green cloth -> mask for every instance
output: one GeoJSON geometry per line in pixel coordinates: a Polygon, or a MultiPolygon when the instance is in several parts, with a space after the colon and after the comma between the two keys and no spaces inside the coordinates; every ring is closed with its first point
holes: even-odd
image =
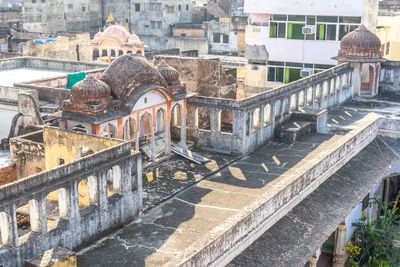
{"type": "Polygon", "coordinates": [[[68,80],[67,84],[66,89],[71,89],[73,85],[82,80],[85,79],[85,72],[77,72],[79,73],[74,73],[66,75],[68,76],[68,80]]]}

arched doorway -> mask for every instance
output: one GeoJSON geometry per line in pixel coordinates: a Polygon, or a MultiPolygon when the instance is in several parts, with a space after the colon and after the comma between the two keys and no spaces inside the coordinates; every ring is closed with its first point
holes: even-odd
{"type": "Polygon", "coordinates": [[[136,130],[137,124],[136,126],[136,121],[134,118],[130,117],[125,121],[125,123],[123,127],[123,139],[126,140],[134,140],[136,137],[136,130]]]}
{"type": "Polygon", "coordinates": [[[146,112],[141,116],[140,121],[140,128],[139,133],[140,141],[143,142],[150,139],[151,138],[152,128],[152,117],[150,113],[146,112]]]}

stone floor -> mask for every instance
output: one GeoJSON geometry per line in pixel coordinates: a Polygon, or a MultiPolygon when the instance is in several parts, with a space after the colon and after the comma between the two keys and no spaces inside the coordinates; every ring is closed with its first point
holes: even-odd
{"type": "MultiPolygon", "coordinates": [[[[322,146],[329,146],[331,135],[312,134],[293,144],[280,143],[272,141],[251,155],[239,160],[184,190],[160,205],[154,207],[133,223],[123,228],[115,234],[111,235],[89,248],[81,251],[78,262],[79,266],[106,266],[112,264],[122,266],[142,266],[146,265],[157,266],[164,264],[174,265],[176,260],[185,253],[186,249],[216,229],[227,220],[238,213],[250,203],[272,188],[270,183],[294,166],[302,161],[306,155],[322,146]]],[[[152,189],[146,187],[147,194],[158,191],[155,183],[152,189]]],[[[169,189],[168,185],[164,185],[161,196],[169,189]]],[[[191,179],[197,180],[194,174],[190,174],[191,179]]],[[[159,183],[164,183],[160,178],[159,183]]],[[[185,163],[184,168],[188,168],[185,163]]]]}
{"type": "Polygon", "coordinates": [[[205,164],[200,165],[192,162],[182,157],[175,155],[171,158],[153,167],[147,169],[143,171],[143,211],[146,211],[153,207],[170,198],[187,187],[196,183],[206,177],[240,158],[240,156],[215,153],[204,151],[192,150],[210,159],[211,161],[205,164]]]}
{"type": "MultiPolygon", "coordinates": [[[[272,141],[250,155],[234,162],[224,168],[223,166],[229,163],[230,159],[215,159],[215,167],[203,169],[198,166],[193,166],[188,162],[171,161],[164,163],[164,168],[154,168],[146,178],[152,182],[144,186],[144,204],[147,211],[133,223],[106,237],[79,252],[78,266],[106,266],[110,265],[127,266],[156,266],[163,265],[174,266],[187,256],[197,250],[200,244],[205,244],[214,236],[221,234],[224,230],[224,225],[237,216],[259,197],[274,191],[286,173],[307,164],[322,152],[328,150],[340,139],[340,135],[333,135],[311,134],[292,144],[282,143],[272,141]]],[[[375,104],[368,104],[372,100],[365,100],[366,105],[353,102],[329,112],[329,124],[344,131],[357,127],[363,117],[369,112],[377,111],[386,115],[394,115],[397,104],[390,103],[383,97],[372,99],[375,104]]],[[[252,266],[251,261],[244,264],[252,266]]]]}

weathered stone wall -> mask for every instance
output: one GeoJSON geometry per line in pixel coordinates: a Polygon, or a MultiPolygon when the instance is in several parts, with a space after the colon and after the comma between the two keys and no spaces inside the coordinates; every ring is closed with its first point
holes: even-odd
{"type": "Polygon", "coordinates": [[[45,151],[43,141],[42,131],[41,131],[30,134],[23,135],[17,138],[10,139],[10,153],[12,161],[16,163],[17,178],[20,179],[45,170],[45,151]]]}
{"type": "Polygon", "coordinates": [[[82,157],[82,149],[86,149],[95,152],[121,144],[123,141],[116,140],[102,137],[75,132],[71,132],[52,127],[45,127],[43,131],[45,163],[46,170],[50,169],[59,165],[59,159],[63,159],[66,164],[82,157]]]}
{"type": "Polygon", "coordinates": [[[70,249],[74,249],[103,235],[108,232],[133,220],[139,214],[142,204],[141,165],[141,153],[131,152],[131,143],[127,142],[95,153],[75,161],[0,187],[0,216],[2,244],[0,248],[0,266],[23,266],[23,261],[57,245],[70,249]],[[17,207],[29,201],[31,230],[27,235],[18,236],[16,213],[17,207]],[[47,225],[46,196],[58,189],[58,201],[59,219],[47,225]],[[79,207],[78,185],[80,181],[88,178],[89,188],[90,205],[84,208],[79,207]],[[107,174],[112,171],[114,193],[111,197],[107,195],[107,174]]]}
{"type": "Polygon", "coordinates": [[[209,48],[208,41],[206,38],[188,37],[167,37],[140,35],[140,39],[153,51],[160,51],[168,49],[178,49],[182,52],[194,50],[198,50],[198,53],[202,55],[208,54],[209,48]]]}
{"type": "Polygon", "coordinates": [[[187,116],[187,137],[192,140],[203,146],[220,149],[235,153],[243,154],[247,154],[253,151],[258,147],[264,144],[274,133],[275,126],[281,123],[291,115],[291,111],[300,107],[316,109],[326,109],[342,103],[351,97],[353,92],[352,81],[351,82],[353,69],[348,64],[343,64],[325,71],[300,80],[268,91],[260,94],[237,101],[235,100],[197,96],[188,99],[187,116]],[[233,116],[232,127],[232,133],[227,133],[221,131],[221,117],[220,115],[223,110],[231,111],[233,116]],[[209,117],[210,129],[201,129],[198,122],[205,117],[199,118],[199,109],[205,109],[209,111],[209,117]]]}
{"type": "Polygon", "coordinates": [[[185,57],[165,56],[160,55],[155,57],[154,62],[155,65],[164,60],[171,66],[178,70],[180,74],[180,80],[186,84],[187,91],[192,92],[198,92],[198,87],[201,81],[211,73],[216,72],[219,77],[222,70],[221,63],[219,59],[206,59],[185,57]]]}
{"type": "Polygon", "coordinates": [[[50,42],[45,44],[39,44],[32,40],[28,41],[25,46],[23,50],[23,55],[28,56],[61,59],[70,60],[74,60],[87,62],[91,62],[91,55],[89,47],[90,41],[90,33],[79,33],[75,34],[59,33],[59,37],[56,38],[54,42],[50,42]]]}
{"type": "Polygon", "coordinates": [[[398,61],[388,61],[381,64],[382,68],[380,78],[380,85],[379,92],[382,93],[389,93],[400,94],[400,62],[398,61]]]}

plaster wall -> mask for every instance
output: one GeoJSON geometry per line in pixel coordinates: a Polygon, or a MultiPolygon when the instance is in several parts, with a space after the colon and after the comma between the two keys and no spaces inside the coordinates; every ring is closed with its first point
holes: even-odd
{"type": "Polygon", "coordinates": [[[207,38],[189,37],[177,37],[155,36],[149,36],[141,35],[140,37],[143,42],[153,51],[159,51],[178,48],[181,52],[193,50],[197,50],[200,55],[208,54],[209,49],[208,42],[207,38]]]}
{"type": "Polygon", "coordinates": [[[60,165],[59,160],[61,157],[66,164],[79,158],[80,152],[82,148],[86,148],[96,152],[115,146],[122,143],[122,141],[104,138],[98,136],[66,131],[56,128],[50,127],[46,127],[43,131],[45,161],[45,169],[47,170],[60,165]]]}
{"type": "Polygon", "coordinates": [[[131,144],[127,142],[100,151],[80,159],[28,177],[18,181],[0,187],[0,212],[7,218],[1,222],[8,224],[1,229],[3,238],[7,234],[7,243],[0,246],[0,266],[23,266],[25,260],[56,246],[61,246],[71,250],[77,248],[83,244],[93,240],[131,221],[138,216],[142,206],[142,200],[141,169],[142,163],[140,154],[131,151],[131,144]],[[19,237],[17,232],[16,209],[19,205],[34,199],[39,205],[38,209],[30,209],[30,218],[37,218],[35,223],[39,227],[27,234],[19,237]],[[52,224],[47,224],[46,197],[51,192],[62,188],[59,192],[58,206],[60,210],[59,219],[52,224]],[[91,198],[91,205],[83,209],[79,208],[78,182],[91,176],[92,187],[89,187],[91,198]],[[114,192],[113,196],[107,196],[107,174],[111,169],[115,177],[114,192]]]}
{"type": "Polygon", "coordinates": [[[0,104],[0,121],[3,123],[0,123],[0,140],[8,137],[13,118],[18,112],[18,107],[16,104],[12,105],[4,104],[0,104]]]}
{"type": "Polygon", "coordinates": [[[313,15],[342,16],[362,16],[363,12],[364,0],[351,0],[353,1],[341,0],[324,1],[316,0],[278,0],[280,1],[272,0],[266,0],[262,1],[254,0],[244,0],[244,13],[267,13],[272,14],[313,15]]]}
{"type": "Polygon", "coordinates": [[[390,62],[386,62],[382,63],[382,68],[380,76],[380,85],[379,92],[382,93],[389,93],[400,94],[400,61],[388,61],[390,62]]]}

